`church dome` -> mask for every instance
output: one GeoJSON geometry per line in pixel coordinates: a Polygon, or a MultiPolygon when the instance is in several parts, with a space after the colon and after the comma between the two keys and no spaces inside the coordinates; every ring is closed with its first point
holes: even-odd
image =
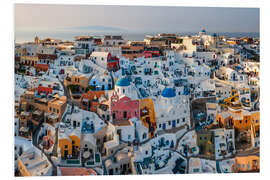
{"type": "Polygon", "coordinates": [[[130,84],[129,80],[126,78],[123,78],[119,79],[116,83],[117,86],[129,86],[130,84]]]}
{"type": "Polygon", "coordinates": [[[162,95],[164,97],[169,98],[177,96],[176,95],[176,94],[173,88],[165,88],[162,92],[161,96],[162,95]]]}

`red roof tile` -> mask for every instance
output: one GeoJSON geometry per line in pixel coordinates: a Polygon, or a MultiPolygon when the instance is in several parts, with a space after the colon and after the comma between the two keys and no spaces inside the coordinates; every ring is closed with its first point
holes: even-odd
{"type": "Polygon", "coordinates": [[[97,175],[97,174],[94,170],[89,168],[90,169],[86,168],[81,168],[65,167],[61,167],[59,168],[61,172],[62,177],[63,176],[84,176],[93,175],[97,175]]]}

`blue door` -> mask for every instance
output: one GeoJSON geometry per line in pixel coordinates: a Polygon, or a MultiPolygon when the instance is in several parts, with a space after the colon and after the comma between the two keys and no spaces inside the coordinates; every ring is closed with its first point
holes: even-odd
{"type": "Polygon", "coordinates": [[[163,124],[163,130],[167,129],[166,128],[166,124],[164,122],[163,124]]]}
{"type": "Polygon", "coordinates": [[[176,121],[174,119],[172,122],[172,127],[174,128],[176,125],[176,121]]]}

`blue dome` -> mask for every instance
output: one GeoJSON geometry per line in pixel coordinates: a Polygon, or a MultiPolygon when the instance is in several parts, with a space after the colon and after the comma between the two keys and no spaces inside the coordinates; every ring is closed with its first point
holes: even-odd
{"type": "Polygon", "coordinates": [[[129,86],[130,84],[129,80],[126,78],[123,78],[119,79],[116,83],[117,86],[129,86]]]}
{"type": "Polygon", "coordinates": [[[162,95],[164,97],[169,98],[177,96],[176,95],[174,89],[170,88],[165,88],[162,92],[161,96],[162,95]]]}
{"type": "Polygon", "coordinates": [[[206,33],[206,30],[204,29],[200,32],[206,33]]]}

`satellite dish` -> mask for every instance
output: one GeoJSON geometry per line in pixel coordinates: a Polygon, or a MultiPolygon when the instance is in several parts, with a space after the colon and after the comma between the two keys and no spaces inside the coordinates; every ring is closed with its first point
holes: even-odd
{"type": "Polygon", "coordinates": [[[85,159],[89,157],[90,156],[90,152],[89,151],[85,151],[83,154],[83,156],[85,159]]]}

